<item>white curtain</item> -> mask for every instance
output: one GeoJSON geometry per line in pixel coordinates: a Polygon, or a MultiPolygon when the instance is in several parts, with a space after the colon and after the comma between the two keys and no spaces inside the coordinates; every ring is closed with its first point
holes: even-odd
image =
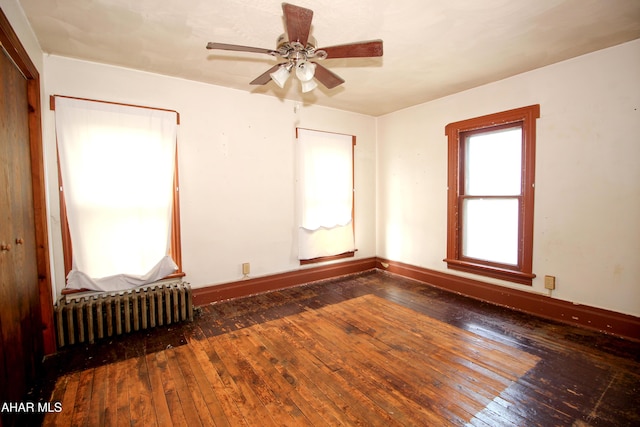
{"type": "Polygon", "coordinates": [[[131,288],[153,282],[174,272],[178,267],[168,255],[170,245],[174,168],[177,133],[177,113],[159,110],[60,97],[56,97],[56,127],[60,166],[73,252],[72,269],[67,278],[67,288],[111,291],[131,288]]]}
{"type": "Polygon", "coordinates": [[[299,223],[299,259],[303,260],[340,254],[354,250],[353,224],[352,219],[353,197],[353,147],[352,136],[302,129],[298,129],[298,183],[299,223]]]}

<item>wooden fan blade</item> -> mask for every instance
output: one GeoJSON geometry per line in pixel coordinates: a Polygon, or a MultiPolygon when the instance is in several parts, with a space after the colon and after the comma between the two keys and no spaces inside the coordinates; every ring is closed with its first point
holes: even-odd
{"type": "Polygon", "coordinates": [[[263,85],[268,83],[271,79],[271,78],[270,74],[274,72],[279,68],[281,64],[276,64],[278,65],[275,65],[264,73],[257,77],[257,78],[250,82],[251,85],[263,85]]]}
{"type": "Polygon", "coordinates": [[[382,40],[373,40],[369,41],[359,42],[354,43],[339,45],[318,49],[327,52],[327,59],[329,59],[363,57],[379,57],[383,55],[383,44],[382,40]]]}
{"type": "Polygon", "coordinates": [[[346,81],[340,77],[318,63],[314,62],[315,66],[316,65],[314,77],[329,89],[335,88],[346,81]]]}
{"type": "Polygon", "coordinates": [[[268,49],[250,47],[238,45],[229,44],[221,43],[209,42],[206,47],[208,49],[214,49],[234,51],[261,53],[271,54],[275,51],[268,49]]]}
{"type": "Polygon", "coordinates": [[[306,47],[308,41],[313,14],[312,10],[293,5],[284,2],[282,5],[285,18],[285,24],[290,43],[299,42],[304,47],[306,47]]]}

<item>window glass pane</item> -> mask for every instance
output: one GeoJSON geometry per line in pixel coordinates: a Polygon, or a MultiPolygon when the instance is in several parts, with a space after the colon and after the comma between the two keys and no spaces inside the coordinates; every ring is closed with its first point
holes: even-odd
{"type": "Polygon", "coordinates": [[[466,146],[465,195],[521,195],[521,187],[522,163],[521,159],[522,143],[522,128],[519,126],[468,136],[465,141],[466,146]]]}
{"type": "Polygon", "coordinates": [[[471,258],[512,265],[517,265],[518,255],[518,199],[514,198],[507,199],[464,199],[463,204],[462,256],[471,258]]]}

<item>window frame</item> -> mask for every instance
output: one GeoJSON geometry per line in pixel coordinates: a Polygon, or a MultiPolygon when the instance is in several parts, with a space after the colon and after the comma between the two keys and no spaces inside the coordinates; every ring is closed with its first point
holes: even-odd
{"type": "MultiPolygon", "coordinates": [[[[354,242],[355,244],[355,230],[356,226],[355,221],[355,159],[356,135],[348,135],[352,137],[351,170],[351,185],[353,194],[351,212],[351,219],[354,242]]],[[[306,259],[299,259],[299,265],[306,265],[313,264],[347,258],[355,257],[356,248],[354,251],[349,251],[338,254],[306,259]]],[[[296,126],[295,133],[296,142],[299,138],[298,130],[302,129],[313,130],[305,128],[297,127],[296,126]]],[[[334,133],[336,132],[316,131],[319,132],[334,133]]],[[[347,134],[339,134],[343,136],[347,134]]]]}
{"type": "MultiPolygon", "coordinates": [[[[179,268],[174,272],[163,279],[181,278],[185,276],[182,267],[181,236],[180,229],[179,179],[178,176],[178,145],[176,140],[175,162],[174,167],[171,228],[170,245],[169,254],[179,268]]],[[[65,275],[67,277],[72,268],[73,251],[66,209],[66,204],[64,194],[64,190],[59,159],[59,155],[57,155],[57,162],[59,189],[60,219],[61,227],[63,256],[65,275]]],[[[50,110],[55,111],[55,97],[76,99],[94,102],[98,102],[112,104],[165,111],[175,112],[177,116],[177,124],[180,125],[180,116],[177,111],[136,105],[82,98],[58,95],[50,95],[50,110]]],[[[62,294],[69,293],[80,292],[78,290],[70,289],[63,289],[62,294]]]]}
{"type": "Polygon", "coordinates": [[[526,285],[531,285],[536,275],[532,273],[533,255],[533,227],[535,176],[536,119],[540,117],[540,105],[537,104],[487,115],[448,124],[445,128],[448,144],[447,249],[445,261],[448,268],[526,285]],[[522,170],[521,177],[522,183],[519,203],[518,236],[518,260],[516,265],[505,264],[466,257],[462,255],[463,221],[462,203],[465,198],[464,190],[465,152],[465,137],[469,134],[495,130],[518,124],[522,127],[522,170]]]}

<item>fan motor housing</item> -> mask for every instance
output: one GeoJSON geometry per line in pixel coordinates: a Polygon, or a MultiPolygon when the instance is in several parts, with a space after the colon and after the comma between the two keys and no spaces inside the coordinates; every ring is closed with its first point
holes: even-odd
{"type": "Polygon", "coordinates": [[[303,46],[298,42],[290,42],[285,34],[281,34],[278,38],[276,43],[277,47],[274,52],[284,58],[297,59],[304,59],[313,58],[322,59],[326,58],[326,53],[321,50],[316,51],[317,41],[311,36],[308,37],[307,45],[303,46]]]}

